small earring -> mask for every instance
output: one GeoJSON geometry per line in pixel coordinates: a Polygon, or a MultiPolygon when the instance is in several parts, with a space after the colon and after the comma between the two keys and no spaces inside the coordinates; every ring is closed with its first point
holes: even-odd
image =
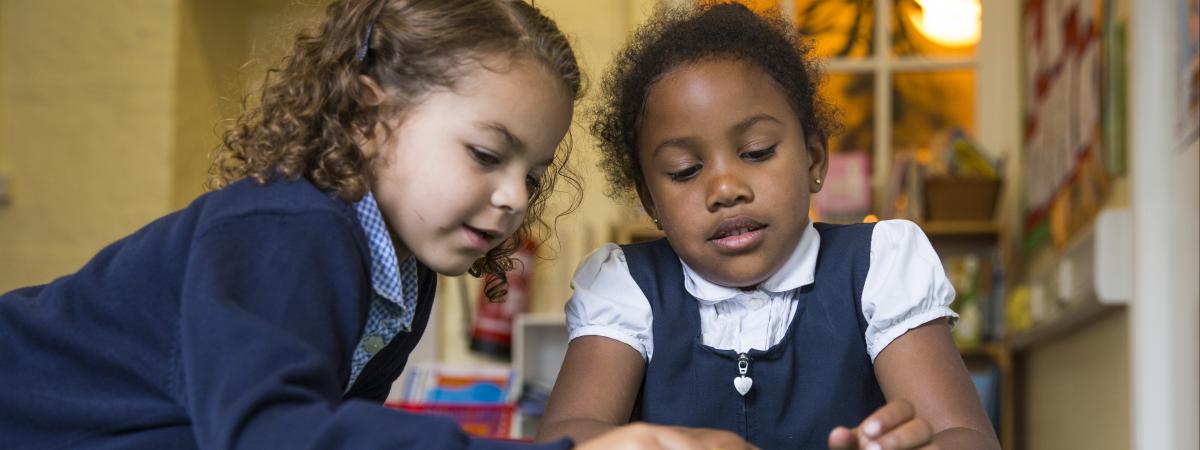
{"type": "Polygon", "coordinates": [[[659,219],[655,218],[652,218],[652,220],[658,230],[662,230],[662,227],[660,222],[659,219]]]}
{"type": "Polygon", "coordinates": [[[815,181],[817,184],[821,184],[822,182],[823,181],[819,178],[816,178],[815,181]]]}

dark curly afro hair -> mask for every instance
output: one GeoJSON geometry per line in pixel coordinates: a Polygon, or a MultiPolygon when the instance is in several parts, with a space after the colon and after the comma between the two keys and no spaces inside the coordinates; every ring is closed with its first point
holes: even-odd
{"type": "Polygon", "coordinates": [[[808,135],[816,133],[823,141],[837,131],[835,123],[836,111],[817,94],[822,71],[810,53],[811,46],[777,10],[759,14],[738,3],[705,2],[680,6],[662,6],[657,9],[647,23],[637,30],[628,45],[616,55],[612,66],[603,80],[601,97],[593,112],[592,133],[599,139],[602,156],[600,164],[610,183],[608,195],[620,199],[632,199],[637,186],[645,182],[638,160],[636,146],[645,100],[650,89],[664,74],[682,65],[710,58],[728,58],[749,61],[759,66],[779,84],[797,114],[804,131],[808,135]]]}

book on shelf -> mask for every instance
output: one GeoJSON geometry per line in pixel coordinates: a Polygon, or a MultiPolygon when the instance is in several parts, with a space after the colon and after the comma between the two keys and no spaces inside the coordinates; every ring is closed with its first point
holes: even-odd
{"type": "Polygon", "coordinates": [[[974,347],[985,341],[997,340],[1003,337],[1003,318],[1001,300],[1003,298],[1001,276],[995,250],[990,249],[986,251],[942,256],[944,268],[956,294],[955,300],[950,307],[961,316],[953,331],[955,342],[961,347],[974,347]]]}
{"type": "Polygon", "coordinates": [[[980,398],[985,411],[995,430],[999,433],[1000,429],[1001,396],[1000,391],[1003,376],[1000,370],[996,366],[992,365],[985,368],[970,371],[970,376],[980,398]]]}
{"type": "Polygon", "coordinates": [[[510,368],[495,366],[460,366],[437,364],[420,364],[412,368],[403,383],[401,401],[406,403],[503,404],[511,403],[515,399],[514,374],[510,368]]]}

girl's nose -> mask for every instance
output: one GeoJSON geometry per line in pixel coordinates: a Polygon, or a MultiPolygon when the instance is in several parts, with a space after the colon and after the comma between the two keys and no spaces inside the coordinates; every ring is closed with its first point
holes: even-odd
{"type": "Polygon", "coordinates": [[[725,207],[731,207],[743,203],[748,203],[754,200],[753,190],[739,171],[713,167],[706,187],[708,191],[707,206],[710,211],[715,211],[725,207]]]}
{"type": "Polygon", "coordinates": [[[523,214],[528,207],[529,195],[524,176],[517,177],[509,176],[493,192],[491,198],[492,205],[507,214],[512,215],[516,215],[523,214]]]}

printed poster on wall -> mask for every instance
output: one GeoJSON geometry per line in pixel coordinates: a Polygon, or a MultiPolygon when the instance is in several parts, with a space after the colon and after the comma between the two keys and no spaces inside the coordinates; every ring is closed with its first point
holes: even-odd
{"type": "Polygon", "coordinates": [[[1025,203],[1026,207],[1025,250],[1030,253],[1049,241],[1059,247],[1065,244],[1073,233],[1092,220],[1107,189],[1108,170],[1105,166],[1103,127],[1105,104],[1104,38],[1106,6],[1104,0],[1025,0],[1022,18],[1022,41],[1025,48],[1023,74],[1025,203]]]}
{"type": "Polygon", "coordinates": [[[1177,123],[1178,149],[1185,149],[1200,136],[1200,0],[1178,0],[1179,12],[1179,23],[1178,32],[1180,40],[1177,60],[1179,91],[1177,110],[1177,123]]]}

